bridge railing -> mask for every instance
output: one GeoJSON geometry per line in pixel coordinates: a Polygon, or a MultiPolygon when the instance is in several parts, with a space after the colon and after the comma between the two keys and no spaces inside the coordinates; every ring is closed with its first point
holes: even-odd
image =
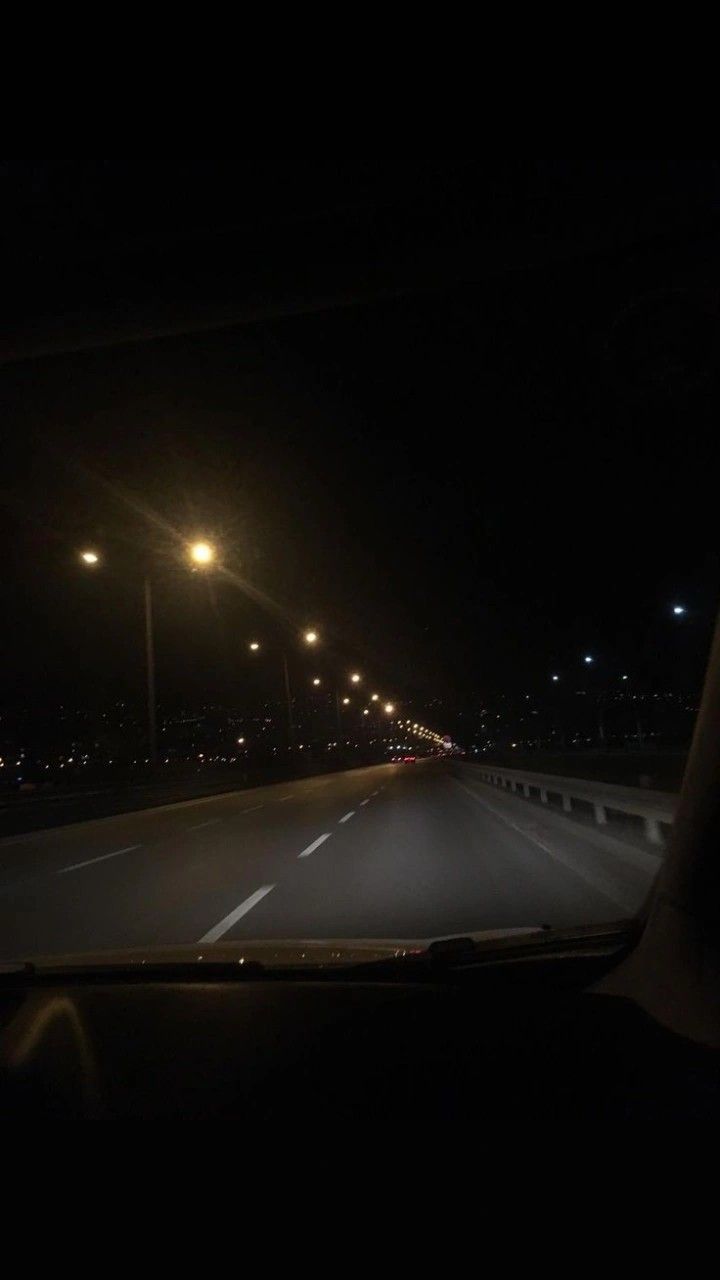
{"type": "Polygon", "coordinates": [[[663,825],[672,825],[678,797],[670,793],[542,773],[511,769],[477,763],[472,765],[473,774],[491,785],[531,798],[535,795],[543,804],[550,804],[549,796],[559,797],[565,812],[572,813],[574,801],[592,805],[596,822],[600,825],[607,825],[609,812],[629,815],[643,819],[646,839],[652,844],[661,846],[665,843],[663,825]]]}

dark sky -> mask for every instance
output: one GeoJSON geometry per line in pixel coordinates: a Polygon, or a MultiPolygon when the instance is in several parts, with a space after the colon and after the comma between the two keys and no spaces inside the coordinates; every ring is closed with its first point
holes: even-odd
{"type": "Polygon", "coordinates": [[[717,599],[718,379],[718,243],[715,222],[706,216],[639,235],[577,244],[573,232],[530,223],[504,240],[514,264],[484,249],[484,268],[468,280],[435,278],[378,298],[375,284],[333,307],[315,306],[228,327],[25,358],[2,370],[4,436],[0,504],[5,608],[1,650],[5,702],[134,694],[143,681],[138,581],[140,549],[161,558],[156,580],[160,699],[242,697],[247,638],[272,626],[234,584],[189,576],[167,558],[169,526],[179,534],[208,533],[222,545],[224,563],[288,609],[289,620],[318,623],[335,664],[360,664],[387,693],[406,698],[442,697],[449,722],[457,708],[501,691],[542,688],[552,670],[572,672],[590,650],[610,675],[626,668],[645,681],[697,682],[717,599]],[[107,546],[114,568],[90,577],[77,570],[73,553],[87,541],[107,546]],[[690,611],[679,628],[668,611],[677,599],[690,611]]]}

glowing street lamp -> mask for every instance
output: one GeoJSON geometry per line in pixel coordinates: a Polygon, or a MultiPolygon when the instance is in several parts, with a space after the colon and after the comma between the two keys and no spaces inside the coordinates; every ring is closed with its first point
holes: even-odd
{"type": "Polygon", "coordinates": [[[585,655],[584,659],[584,663],[588,665],[592,664],[594,660],[593,656],[591,655],[585,655]]]}
{"type": "Polygon", "coordinates": [[[342,700],[342,704],[345,705],[349,705],[350,703],[350,698],[346,696],[342,700]]]}
{"type": "Polygon", "coordinates": [[[379,696],[376,692],[371,695],[371,701],[375,702],[379,700],[379,696]]]}
{"type": "Polygon", "coordinates": [[[237,741],[238,745],[242,745],[246,742],[244,736],[242,736],[237,738],[237,741]]]}
{"type": "Polygon", "coordinates": [[[215,557],[215,548],[210,544],[203,541],[199,541],[192,544],[189,549],[189,554],[192,561],[197,565],[201,567],[206,567],[214,561],[215,557]]]}
{"type": "Polygon", "coordinates": [[[384,711],[390,715],[394,712],[395,708],[393,703],[388,702],[384,706],[384,711]]]}
{"type": "Polygon", "coordinates": [[[363,715],[365,716],[369,715],[369,709],[367,708],[366,707],[363,711],[363,715]]]}
{"type": "Polygon", "coordinates": [[[357,684],[360,682],[361,678],[360,674],[356,672],[351,675],[350,679],[353,684],[357,684]]]}
{"type": "Polygon", "coordinates": [[[559,681],[559,677],[557,674],[553,674],[551,678],[553,682],[557,682],[559,681]]]}
{"type": "Polygon", "coordinates": [[[684,606],[680,604],[673,606],[673,614],[676,616],[681,616],[685,614],[686,610],[684,606]]]}
{"type": "Polygon", "coordinates": [[[90,566],[99,563],[100,556],[93,550],[86,550],[81,553],[80,558],[85,564],[90,566]]]}
{"type": "Polygon", "coordinates": [[[252,652],[256,652],[260,649],[260,645],[258,641],[254,641],[249,643],[249,648],[252,652]]]}
{"type": "Polygon", "coordinates": [[[319,677],[315,677],[312,682],[314,686],[318,686],[321,684],[321,680],[319,677]]]}
{"type": "Polygon", "coordinates": [[[314,630],[307,630],[304,635],[304,641],[309,645],[313,645],[317,642],[319,637],[317,632],[314,630]]]}

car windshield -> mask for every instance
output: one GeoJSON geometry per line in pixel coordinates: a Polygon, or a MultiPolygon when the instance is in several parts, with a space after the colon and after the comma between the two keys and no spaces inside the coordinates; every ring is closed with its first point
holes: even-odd
{"type": "Polygon", "coordinates": [[[583,171],[539,158],[531,168],[443,164],[243,175],[213,165],[43,164],[3,170],[9,321],[0,353],[5,425],[0,486],[4,611],[0,721],[0,959],[255,940],[422,940],[544,926],[559,929],[624,920],[639,912],[662,866],[699,701],[717,598],[717,235],[706,177],[695,170],[612,166],[583,171]]]}

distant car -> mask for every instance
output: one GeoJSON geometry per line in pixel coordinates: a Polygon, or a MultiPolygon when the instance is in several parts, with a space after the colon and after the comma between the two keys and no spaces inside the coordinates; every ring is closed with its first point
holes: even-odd
{"type": "Polygon", "coordinates": [[[416,762],[416,756],[412,755],[408,755],[403,758],[403,762],[407,763],[412,762],[416,762]]]}

